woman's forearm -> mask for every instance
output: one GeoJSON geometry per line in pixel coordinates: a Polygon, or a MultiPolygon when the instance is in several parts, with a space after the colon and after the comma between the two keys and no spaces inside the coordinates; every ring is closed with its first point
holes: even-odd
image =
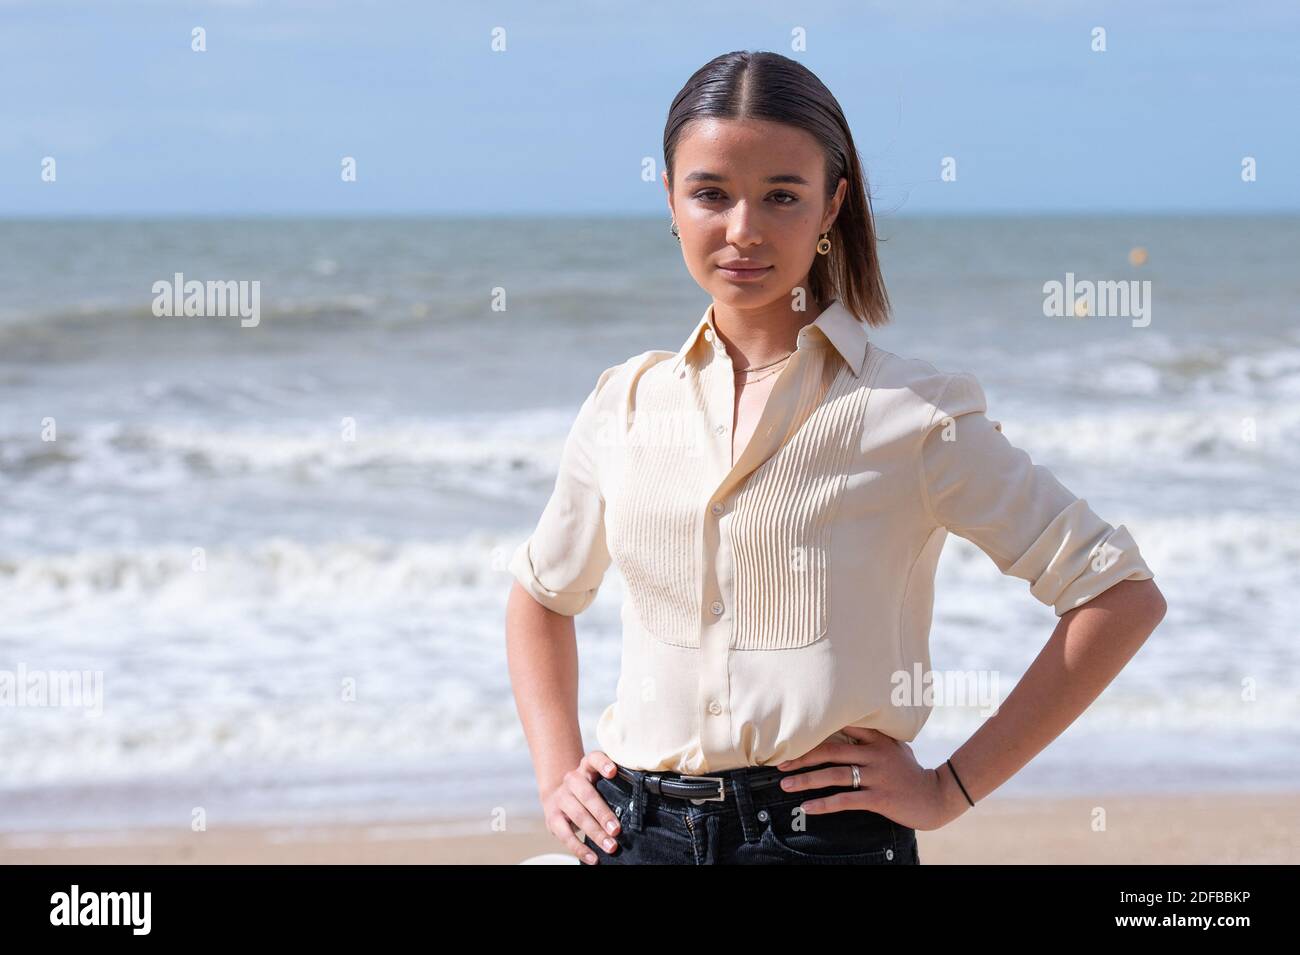
{"type": "Polygon", "coordinates": [[[508,668],[517,710],[526,736],[537,779],[539,794],[544,794],[559,784],[564,774],[578,766],[585,753],[577,712],[578,664],[574,618],[554,612],[542,606],[516,581],[507,600],[506,635],[508,668]]]}
{"type": "MultiPolygon", "coordinates": [[[[988,718],[966,743],[950,755],[962,785],[976,803],[1003,784],[1069,726],[1093,702],[1133,656],[1164,616],[1167,604],[1152,580],[1122,580],[1080,607],[1063,615],[1049,641],[994,715],[988,718]]],[[[946,804],[962,811],[971,808],[945,764],[937,768],[946,804]]]]}

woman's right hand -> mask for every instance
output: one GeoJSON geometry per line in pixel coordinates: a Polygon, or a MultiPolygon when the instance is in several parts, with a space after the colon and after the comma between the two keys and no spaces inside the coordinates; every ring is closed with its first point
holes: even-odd
{"type": "Polygon", "coordinates": [[[594,785],[597,775],[612,779],[616,773],[616,766],[602,751],[594,750],[585,755],[576,768],[567,772],[560,783],[543,797],[543,809],[548,828],[559,840],[585,864],[597,864],[597,856],[581,841],[584,834],[611,854],[618,850],[616,837],[620,827],[619,821],[594,785]]]}

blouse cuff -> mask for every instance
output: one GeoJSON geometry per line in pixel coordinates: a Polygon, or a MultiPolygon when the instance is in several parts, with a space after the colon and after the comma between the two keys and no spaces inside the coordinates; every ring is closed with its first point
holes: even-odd
{"type": "Polygon", "coordinates": [[[1122,580],[1153,579],[1153,574],[1141,555],[1136,543],[1124,524],[1113,527],[1098,516],[1083,499],[1076,499],[1053,519],[1024,554],[1008,569],[1007,573],[1031,581],[1031,594],[1043,604],[1053,606],[1057,617],[1084,604],[1122,580]]]}
{"type": "Polygon", "coordinates": [[[531,535],[517,547],[508,564],[508,570],[532,596],[539,603],[556,613],[568,616],[576,616],[589,607],[594,601],[597,589],[582,591],[557,591],[547,588],[536,576],[530,551],[531,535]]]}

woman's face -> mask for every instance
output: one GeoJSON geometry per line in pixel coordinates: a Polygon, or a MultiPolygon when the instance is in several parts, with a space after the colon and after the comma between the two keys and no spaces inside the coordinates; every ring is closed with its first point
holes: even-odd
{"type": "Polygon", "coordinates": [[[830,202],[825,199],[825,158],[816,140],[803,130],[770,121],[705,119],[693,123],[678,141],[675,159],[675,182],[670,190],[666,171],[663,178],[671,211],[676,221],[685,262],[693,278],[718,302],[738,308],[759,308],[782,300],[787,309],[792,288],[806,287],[820,234],[830,229],[846,191],[848,182],[842,177],[830,202]]]}

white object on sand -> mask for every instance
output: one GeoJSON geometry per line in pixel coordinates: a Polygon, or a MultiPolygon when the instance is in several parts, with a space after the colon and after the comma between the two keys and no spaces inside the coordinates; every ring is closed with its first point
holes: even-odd
{"type": "Polygon", "coordinates": [[[536,855],[523,860],[517,864],[525,865],[536,864],[540,865],[555,864],[581,864],[577,857],[573,855],[565,853],[543,853],[545,854],[536,855]]]}

